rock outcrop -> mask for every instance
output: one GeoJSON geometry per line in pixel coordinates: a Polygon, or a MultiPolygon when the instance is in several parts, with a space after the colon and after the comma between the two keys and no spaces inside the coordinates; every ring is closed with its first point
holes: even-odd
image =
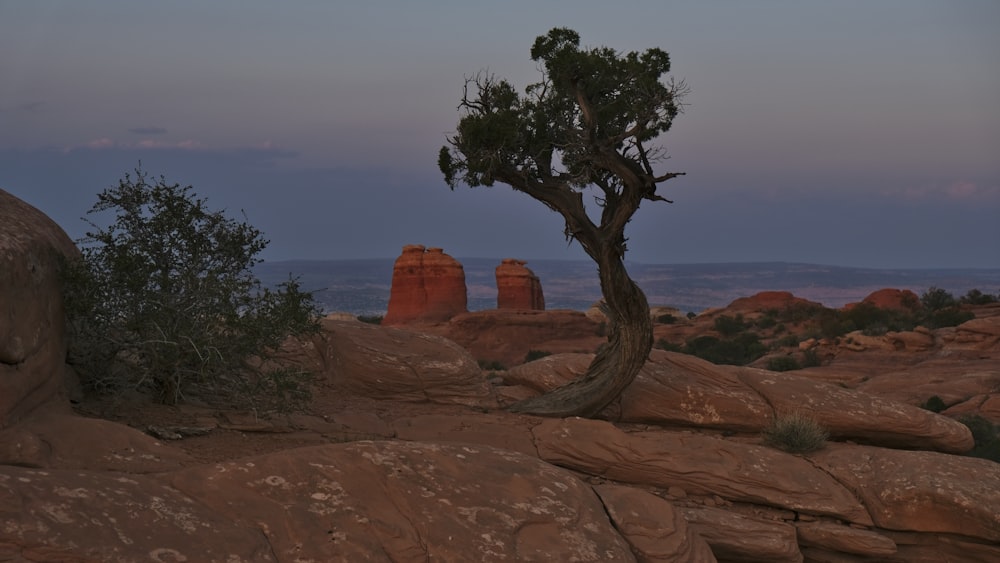
{"type": "Polygon", "coordinates": [[[67,332],[58,272],[60,257],[74,257],[79,255],[77,248],[62,229],[52,220],[35,208],[0,189],[0,429],[17,420],[64,390],[66,375],[67,332]]]}
{"type": "Polygon", "coordinates": [[[508,258],[503,260],[495,271],[498,294],[497,301],[497,309],[532,310],[545,310],[544,298],[540,280],[530,269],[525,266],[525,261],[508,258]]]}
{"type": "Polygon", "coordinates": [[[438,248],[427,248],[422,245],[406,245],[394,265],[388,310],[383,320],[385,325],[403,325],[411,323],[430,323],[443,322],[458,314],[467,311],[467,293],[464,270],[459,262],[438,248]]]}

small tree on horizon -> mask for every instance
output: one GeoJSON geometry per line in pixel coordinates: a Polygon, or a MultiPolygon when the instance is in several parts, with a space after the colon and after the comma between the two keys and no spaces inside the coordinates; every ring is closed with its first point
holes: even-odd
{"type": "Polygon", "coordinates": [[[666,158],[664,149],[649,144],[669,129],[681,107],[680,100],[686,89],[682,83],[660,81],[670,68],[669,54],[657,48],[623,54],[606,47],[581,49],[579,35],[571,29],[555,28],[534,41],[530,58],[540,64],[541,81],[528,86],[523,97],[506,81],[481,73],[466,80],[457,132],[439,152],[439,166],[448,185],[491,186],[498,182],[531,196],[562,216],[567,240],[576,240],[597,264],[609,329],[607,344],[600,349],[585,375],[544,395],[516,403],[510,410],[549,416],[594,416],[619,396],[646,362],[654,340],[647,298],[629,276],[623,262],[627,247],[624,229],[643,201],[668,201],[657,193],[657,185],[684,173],[655,171],[653,164],[666,158]],[[594,189],[599,218],[588,215],[582,194],[594,189]]]}

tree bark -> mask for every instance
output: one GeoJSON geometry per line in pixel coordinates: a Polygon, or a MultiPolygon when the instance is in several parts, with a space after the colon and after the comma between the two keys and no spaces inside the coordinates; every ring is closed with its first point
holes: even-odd
{"type": "Polygon", "coordinates": [[[584,417],[595,416],[617,398],[632,382],[648,358],[653,342],[653,334],[648,302],[643,292],[630,278],[620,255],[611,244],[601,244],[597,252],[590,255],[597,261],[604,303],[604,312],[608,319],[608,342],[602,346],[584,375],[543,395],[520,401],[508,408],[513,412],[555,417],[579,416],[584,417]]]}

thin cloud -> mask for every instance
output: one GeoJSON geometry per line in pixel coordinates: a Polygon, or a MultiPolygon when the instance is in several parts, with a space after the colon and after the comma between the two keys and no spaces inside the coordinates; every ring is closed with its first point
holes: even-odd
{"type": "Polygon", "coordinates": [[[161,135],[165,134],[169,131],[165,128],[157,126],[144,126],[142,127],[136,127],[128,129],[129,132],[134,134],[141,135],[161,135]]]}

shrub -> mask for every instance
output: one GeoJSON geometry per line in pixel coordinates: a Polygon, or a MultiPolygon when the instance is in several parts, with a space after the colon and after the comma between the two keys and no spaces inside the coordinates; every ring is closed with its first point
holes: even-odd
{"type": "Polygon", "coordinates": [[[674,324],[677,322],[677,318],[671,314],[664,314],[657,317],[656,321],[661,324],[674,324]]]}
{"type": "Polygon", "coordinates": [[[681,346],[670,342],[663,338],[659,338],[654,344],[654,347],[661,350],[675,352],[684,352],[684,348],[681,346]]]}
{"type": "Polygon", "coordinates": [[[789,334],[775,341],[775,345],[779,347],[797,347],[800,341],[798,336],[793,334],[789,334]]]}
{"type": "Polygon", "coordinates": [[[816,349],[810,349],[803,352],[803,361],[802,365],[804,368],[813,367],[819,367],[822,362],[816,349]]]}
{"type": "Polygon", "coordinates": [[[551,355],[551,353],[547,351],[537,350],[528,350],[523,363],[527,363],[547,356],[551,355]]]}
{"type": "Polygon", "coordinates": [[[822,449],[829,436],[828,432],[814,419],[800,412],[777,416],[763,432],[763,438],[765,444],[787,452],[800,454],[809,453],[822,449]]]}
{"type": "Polygon", "coordinates": [[[745,365],[763,356],[767,351],[766,347],[759,341],[759,337],[755,333],[745,332],[732,339],[720,339],[709,335],[700,336],[688,341],[683,352],[699,357],[715,364],[728,365],[745,365]]]}
{"type": "Polygon", "coordinates": [[[356,318],[361,322],[376,325],[381,325],[384,317],[381,315],[360,315],[356,318]]]}
{"type": "Polygon", "coordinates": [[[309,292],[302,292],[296,279],[290,279],[275,290],[263,287],[251,270],[268,241],[252,225],[226,218],[222,212],[213,212],[187,187],[167,183],[163,177],[151,184],[145,172],[137,168],[135,179],[128,175],[115,187],[104,190],[88,214],[114,213],[114,223],[103,228],[88,220],[95,230],[79,241],[83,259],[63,267],[63,287],[72,335],[70,358],[85,384],[96,391],[115,392],[131,389],[152,391],[163,403],[174,404],[195,390],[229,404],[237,404],[260,410],[289,407],[308,396],[308,372],[275,362],[274,353],[286,337],[319,331],[318,311],[309,292]]]}
{"type": "Polygon", "coordinates": [[[982,305],[994,303],[998,302],[998,297],[989,294],[985,294],[977,289],[970,289],[966,295],[960,298],[960,303],[971,305],[982,305]]]}
{"type": "Polygon", "coordinates": [[[477,362],[481,370],[488,371],[506,371],[507,368],[500,362],[495,360],[483,360],[481,359],[477,362]]]}
{"type": "Polygon", "coordinates": [[[749,328],[745,322],[742,314],[738,314],[734,317],[726,315],[721,315],[714,319],[714,329],[724,336],[733,336],[749,328]]]}
{"type": "Polygon", "coordinates": [[[686,315],[687,318],[689,319],[693,319],[698,316],[697,315],[697,314],[691,311],[689,311],[686,315]]]}
{"type": "Polygon", "coordinates": [[[998,427],[987,419],[979,415],[968,415],[957,418],[957,420],[967,426],[970,430],[973,436],[975,443],[975,448],[966,455],[992,460],[996,462],[1000,462],[1000,433],[998,433],[998,427]]]}
{"type": "Polygon", "coordinates": [[[797,359],[791,356],[777,356],[769,359],[767,365],[768,370],[779,372],[797,370],[801,369],[801,366],[797,359]]]}
{"type": "Polygon", "coordinates": [[[946,307],[948,308],[938,309],[933,311],[925,318],[923,323],[930,328],[939,328],[957,326],[976,317],[971,311],[963,311],[955,307],[946,307]]]}
{"type": "Polygon", "coordinates": [[[934,311],[955,306],[957,302],[952,294],[943,289],[932,286],[925,292],[921,295],[920,300],[924,308],[930,311],[934,311]]]}
{"type": "Polygon", "coordinates": [[[945,410],[947,406],[939,396],[935,395],[929,398],[920,405],[920,408],[936,413],[939,413],[945,410]]]}

